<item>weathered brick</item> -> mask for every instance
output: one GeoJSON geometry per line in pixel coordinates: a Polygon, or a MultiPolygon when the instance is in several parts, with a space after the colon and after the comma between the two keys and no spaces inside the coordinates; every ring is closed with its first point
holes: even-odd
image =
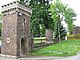
{"type": "Polygon", "coordinates": [[[2,23],[2,42],[1,53],[7,55],[17,56],[21,56],[21,54],[29,54],[30,50],[31,52],[32,45],[31,47],[32,42],[31,44],[32,40],[31,42],[30,29],[30,18],[31,12],[30,8],[28,8],[22,5],[18,2],[13,3],[15,2],[12,3],[11,5],[11,3],[7,5],[5,6],[7,7],[3,6],[2,9],[3,16],[2,23]],[[21,52],[24,50],[24,53],[21,52]],[[8,41],[9,39],[10,41],[11,42],[8,41]],[[23,40],[25,41],[20,41],[23,40]]]}

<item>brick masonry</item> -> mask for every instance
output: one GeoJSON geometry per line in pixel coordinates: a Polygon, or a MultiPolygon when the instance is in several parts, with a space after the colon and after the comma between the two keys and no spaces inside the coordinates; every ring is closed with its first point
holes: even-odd
{"type": "Polygon", "coordinates": [[[9,4],[2,6],[3,19],[2,20],[2,41],[1,54],[9,55],[16,56],[21,56],[22,52],[20,52],[25,49],[26,49],[24,53],[29,54],[29,52],[30,52],[32,47],[30,43],[31,43],[30,27],[30,20],[31,10],[28,8],[27,8],[19,3],[18,1],[14,2],[13,2],[9,4]],[[25,48],[23,49],[22,49],[21,45],[22,47],[22,41],[20,40],[24,40],[25,43],[24,44],[25,48]],[[22,38],[26,38],[27,39],[22,39],[22,38]]]}

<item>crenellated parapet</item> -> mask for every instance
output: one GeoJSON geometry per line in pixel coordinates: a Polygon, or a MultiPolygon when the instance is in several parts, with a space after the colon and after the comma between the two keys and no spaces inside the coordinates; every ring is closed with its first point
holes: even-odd
{"type": "Polygon", "coordinates": [[[3,13],[2,20],[2,42],[0,43],[2,43],[1,47],[2,45],[1,50],[1,55],[4,56],[5,54],[6,57],[9,56],[19,57],[27,55],[29,55],[33,47],[33,43],[32,39],[33,39],[30,35],[30,19],[32,12],[31,8],[27,6],[23,5],[17,1],[10,3],[2,6],[2,15],[3,13]]]}
{"type": "Polygon", "coordinates": [[[2,6],[2,11],[3,15],[10,14],[17,12],[19,12],[29,16],[32,14],[32,11],[30,7],[22,5],[19,1],[15,1],[15,2],[10,3],[2,6]]]}

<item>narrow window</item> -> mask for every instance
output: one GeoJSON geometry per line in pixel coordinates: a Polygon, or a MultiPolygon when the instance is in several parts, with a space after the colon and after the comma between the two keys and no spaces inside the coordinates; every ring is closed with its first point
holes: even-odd
{"type": "Polygon", "coordinates": [[[23,19],[23,27],[25,27],[26,23],[26,21],[27,20],[23,19]]]}
{"type": "Polygon", "coordinates": [[[24,18],[22,22],[23,26],[23,30],[25,34],[26,28],[25,29],[26,26],[26,20],[24,18]]]}

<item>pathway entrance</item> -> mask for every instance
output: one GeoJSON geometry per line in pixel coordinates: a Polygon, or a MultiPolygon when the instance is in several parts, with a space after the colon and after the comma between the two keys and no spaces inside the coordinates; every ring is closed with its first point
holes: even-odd
{"type": "Polygon", "coordinates": [[[21,55],[26,55],[27,46],[26,41],[27,43],[27,38],[25,37],[24,36],[21,40],[21,55]]]}

